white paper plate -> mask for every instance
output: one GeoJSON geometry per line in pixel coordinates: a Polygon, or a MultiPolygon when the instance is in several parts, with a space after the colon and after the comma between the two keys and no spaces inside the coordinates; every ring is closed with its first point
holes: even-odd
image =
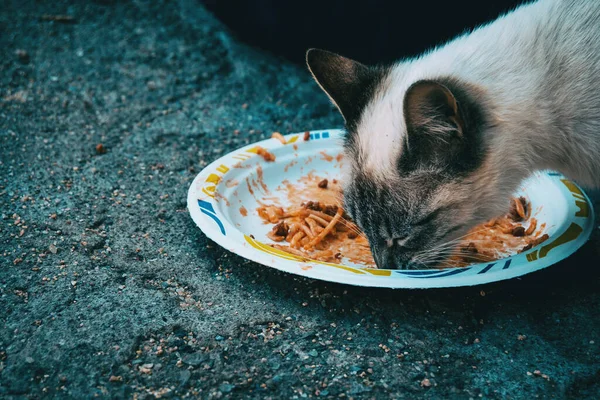
{"type": "Polygon", "coordinates": [[[561,175],[553,172],[539,172],[524,182],[522,190],[537,211],[537,220],[546,223],[545,231],[550,237],[546,242],[523,253],[491,263],[475,264],[462,268],[418,270],[399,270],[365,269],[347,262],[343,265],[309,260],[272,248],[266,235],[272,226],[264,224],[256,212],[261,196],[280,196],[275,190],[285,179],[293,183],[313,170],[330,179],[338,178],[340,162],[334,158],[341,150],[343,130],[311,131],[309,141],[303,141],[303,133],[287,135],[285,145],[275,139],[266,140],[237,150],[215,161],[196,176],[188,192],[188,208],[194,221],[208,237],[226,249],[248,259],[279,270],[311,278],[353,285],[395,288],[425,288],[467,286],[513,278],[545,268],[569,256],[585,243],[593,230],[594,212],[588,197],[578,186],[561,175]],[[276,162],[266,162],[256,152],[257,146],[263,147],[276,155],[276,162]],[[262,170],[264,183],[269,193],[265,193],[260,185],[251,186],[252,179],[256,180],[258,165],[262,170]]]}

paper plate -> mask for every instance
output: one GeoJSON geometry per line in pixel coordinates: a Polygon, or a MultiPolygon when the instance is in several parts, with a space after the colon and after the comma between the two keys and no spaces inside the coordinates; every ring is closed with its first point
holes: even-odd
{"type": "Polygon", "coordinates": [[[285,145],[275,139],[270,139],[241,148],[215,161],[196,176],[188,192],[188,208],[194,221],[208,237],[226,249],[250,260],[283,271],[311,278],[352,285],[394,288],[425,288],[467,286],[513,278],[545,268],[569,256],[585,243],[593,230],[595,213],[587,195],[575,184],[556,172],[540,172],[529,178],[521,187],[537,212],[536,219],[546,224],[545,232],[550,236],[545,242],[525,252],[490,263],[475,264],[460,268],[417,270],[392,270],[363,268],[348,262],[338,264],[309,260],[271,247],[266,235],[273,225],[265,225],[255,211],[261,199],[281,197],[277,190],[284,181],[294,182],[310,172],[317,171],[319,175],[331,179],[338,178],[342,161],[337,155],[341,152],[343,130],[310,131],[310,141],[304,141],[303,133],[287,135],[285,145]],[[276,162],[267,162],[257,154],[258,145],[276,155],[276,162]]]}

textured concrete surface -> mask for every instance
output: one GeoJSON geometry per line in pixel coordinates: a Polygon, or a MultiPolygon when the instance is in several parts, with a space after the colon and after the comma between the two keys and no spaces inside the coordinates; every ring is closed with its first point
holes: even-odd
{"type": "Polygon", "coordinates": [[[242,45],[195,1],[166,2],[2,2],[0,14],[0,398],[151,398],[155,397],[264,398],[598,398],[600,394],[600,276],[598,235],[569,261],[524,278],[480,287],[447,290],[399,291],[354,288],[297,278],[248,262],[217,247],[196,228],[186,210],[186,191],[192,179],[208,162],[244,144],[270,136],[273,130],[285,132],[340,126],[342,121],[303,69],[242,45]]]}

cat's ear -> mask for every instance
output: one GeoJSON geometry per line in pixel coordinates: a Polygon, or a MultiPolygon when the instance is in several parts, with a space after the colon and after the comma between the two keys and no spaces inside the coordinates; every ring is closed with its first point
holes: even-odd
{"type": "Polygon", "coordinates": [[[384,75],[383,69],[364,65],[356,61],[327,51],[316,49],[309,49],[306,54],[306,61],[309,69],[317,83],[326,93],[342,114],[347,124],[351,125],[357,122],[364,108],[372,96],[378,84],[384,75]]]}
{"type": "Polygon", "coordinates": [[[473,86],[453,80],[448,79],[436,81],[425,80],[417,82],[410,86],[405,95],[403,108],[407,131],[406,140],[406,157],[402,157],[403,168],[409,169],[419,165],[437,165],[446,168],[452,168],[456,171],[464,171],[473,169],[479,161],[483,153],[481,132],[486,120],[484,116],[484,104],[481,90],[473,86]]]}
{"type": "Polygon", "coordinates": [[[437,138],[446,142],[451,136],[461,138],[465,127],[461,110],[459,110],[459,104],[455,96],[447,86],[435,81],[424,80],[417,82],[410,86],[405,95],[404,102],[404,115],[408,132],[430,135],[439,135],[437,138]]]}

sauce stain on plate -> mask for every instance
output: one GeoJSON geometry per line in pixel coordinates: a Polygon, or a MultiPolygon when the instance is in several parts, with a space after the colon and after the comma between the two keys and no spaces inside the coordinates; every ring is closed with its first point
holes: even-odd
{"type": "MultiPolygon", "coordinates": [[[[312,278],[347,284],[395,288],[426,288],[474,285],[512,278],[547,267],[567,257],[584,244],[596,226],[592,204],[582,190],[575,199],[566,185],[564,176],[551,171],[539,171],[522,183],[522,189],[517,196],[526,192],[538,224],[533,230],[538,237],[549,234],[548,242],[497,262],[473,264],[457,269],[432,269],[397,271],[370,269],[349,259],[352,249],[364,247],[355,245],[360,240],[366,241],[363,236],[356,236],[344,252],[342,258],[331,262],[310,260],[306,254],[296,255],[292,249],[285,252],[272,247],[289,243],[275,243],[267,238],[274,224],[265,224],[256,211],[258,207],[272,205],[286,210],[300,206],[302,202],[315,201],[340,205],[340,178],[343,161],[342,144],[345,134],[343,130],[333,129],[308,132],[296,134],[284,136],[287,144],[271,139],[243,147],[216,160],[201,171],[190,185],[188,196],[188,209],[194,221],[207,236],[225,248],[245,258],[276,269],[312,278]],[[578,225],[577,236],[566,242],[558,241],[572,224],[578,225]],[[273,162],[266,161],[258,152],[258,147],[274,153],[273,162]],[[575,201],[584,202],[590,211],[585,215],[575,215],[580,210],[575,201]],[[327,178],[326,188],[317,185],[327,178]],[[312,267],[305,270],[300,265],[312,267]]],[[[521,228],[527,231],[531,226],[526,222],[521,228]]],[[[350,234],[340,225],[340,234],[350,234]]],[[[328,225],[328,221],[322,220],[321,227],[328,225]]],[[[328,214],[329,222],[334,217],[328,214]]]]}

